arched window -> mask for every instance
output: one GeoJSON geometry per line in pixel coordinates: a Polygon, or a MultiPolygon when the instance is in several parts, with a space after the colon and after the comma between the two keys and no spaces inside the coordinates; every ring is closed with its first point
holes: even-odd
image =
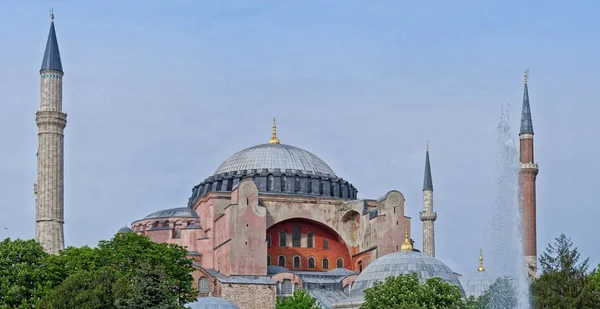
{"type": "Polygon", "coordinates": [[[267,180],[268,178],[268,186],[267,191],[273,191],[275,190],[274,185],[274,176],[271,174],[269,174],[267,180]]]}
{"type": "Polygon", "coordinates": [[[328,239],[324,239],[323,242],[323,249],[326,250],[328,249],[328,239]]]}
{"type": "Polygon", "coordinates": [[[279,234],[279,245],[280,247],[284,247],[287,246],[287,232],[285,230],[281,230],[279,234]]]}
{"type": "Polygon", "coordinates": [[[313,248],[313,233],[309,231],[307,234],[307,247],[309,248],[313,248]]]}
{"type": "Polygon", "coordinates": [[[286,192],[287,186],[287,179],[286,175],[282,175],[281,178],[281,192],[286,192]]]}
{"type": "Polygon", "coordinates": [[[290,279],[284,279],[282,283],[281,294],[285,295],[289,295],[293,294],[293,290],[292,292],[293,287],[292,283],[290,279]]]}
{"type": "Polygon", "coordinates": [[[292,233],[292,246],[295,247],[300,247],[301,245],[301,231],[299,226],[294,226],[292,233]]]}
{"type": "Polygon", "coordinates": [[[344,268],[344,259],[340,257],[339,257],[336,262],[337,265],[335,266],[338,268],[344,268]]]}
{"type": "Polygon", "coordinates": [[[267,247],[270,248],[271,246],[271,239],[270,235],[267,235],[266,238],[267,247]]]}
{"type": "Polygon", "coordinates": [[[312,180],[313,179],[309,178],[307,180],[307,193],[310,193],[308,194],[312,193],[312,180]]]}
{"type": "Polygon", "coordinates": [[[313,257],[309,257],[308,262],[308,268],[310,269],[314,269],[315,267],[315,259],[313,257]]]}
{"type": "Polygon", "coordinates": [[[269,255],[267,255],[267,266],[271,266],[271,256],[269,255]]]}
{"type": "Polygon", "coordinates": [[[363,268],[363,264],[362,261],[359,261],[358,264],[359,269],[359,273],[362,272],[363,268]]]}
{"type": "Polygon", "coordinates": [[[300,190],[300,179],[297,175],[294,180],[294,192],[299,192],[300,190]]]}
{"type": "Polygon", "coordinates": [[[294,291],[297,291],[299,288],[299,284],[298,283],[294,283],[294,291]]]}
{"type": "Polygon", "coordinates": [[[325,269],[329,269],[329,260],[327,258],[323,258],[322,263],[322,268],[325,269]]]}
{"type": "Polygon", "coordinates": [[[286,261],[285,256],[281,255],[278,258],[278,266],[285,267],[286,267],[286,261]]]}
{"type": "Polygon", "coordinates": [[[205,277],[201,277],[199,280],[198,285],[198,289],[200,294],[208,294],[209,292],[209,282],[207,278],[205,277]]]}
{"type": "Polygon", "coordinates": [[[165,222],[164,220],[163,227],[163,228],[167,229],[170,228],[170,223],[167,219],[165,222]]]}
{"type": "Polygon", "coordinates": [[[301,266],[301,258],[299,256],[295,256],[293,260],[293,267],[296,268],[300,268],[301,266]]]}

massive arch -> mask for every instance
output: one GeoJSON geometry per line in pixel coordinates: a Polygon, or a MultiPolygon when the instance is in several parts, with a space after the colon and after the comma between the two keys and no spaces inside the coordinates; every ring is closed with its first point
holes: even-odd
{"type": "Polygon", "coordinates": [[[304,218],[292,218],[277,223],[267,229],[267,235],[271,240],[271,247],[267,248],[269,256],[285,256],[286,260],[285,268],[296,270],[305,270],[326,271],[335,268],[337,264],[332,262],[342,258],[344,267],[351,269],[351,259],[347,245],[339,234],[334,230],[326,225],[316,221],[304,218]],[[294,266],[294,257],[300,257],[299,268],[297,262],[294,266]],[[325,269],[321,261],[325,259],[331,262],[325,264],[325,269]],[[286,235],[285,242],[280,240],[280,235],[286,235]],[[309,258],[313,259],[315,263],[309,263],[309,258]],[[313,241],[309,245],[309,240],[313,241]]]}

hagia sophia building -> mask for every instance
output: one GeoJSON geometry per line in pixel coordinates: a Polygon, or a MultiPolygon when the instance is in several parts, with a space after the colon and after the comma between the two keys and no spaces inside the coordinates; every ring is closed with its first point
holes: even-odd
{"type": "MultiPolygon", "coordinates": [[[[435,257],[435,222],[438,216],[434,210],[433,187],[429,150],[425,151],[423,190],[423,208],[420,214],[423,237],[422,252],[416,249],[411,239],[412,219],[405,216],[404,197],[400,190],[384,191],[380,199],[357,199],[357,188],[312,152],[280,142],[274,120],[271,138],[260,144],[236,152],[217,167],[215,173],[193,187],[188,204],[178,208],[156,211],[119,230],[118,233],[133,232],[146,236],[156,242],[179,244],[186,247],[194,267],[194,285],[199,293],[197,302],[186,305],[191,308],[274,308],[276,298],[288,296],[298,289],[304,289],[325,308],[358,308],[363,301],[364,290],[389,276],[416,272],[421,280],[436,277],[459,287],[464,296],[480,296],[493,281],[485,270],[481,252],[479,267],[473,276],[461,277],[435,257]]],[[[34,187],[36,202],[36,239],[47,252],[55,254],[64,248],[63,226],[64,222],[63,143],[67,116],[62,109],[62,78],[64,74],[52,14],[52,20],[41,69],[41,106],[35,117],[38,130],[38,180],[34,187]]],[[[525,253],[531,275],[536,273],[535,216],[535,179],[538,169],[533,160],[533,132],[526,79],[520,135],[521,151],[521,182],[525,229],[525,253]]]]}

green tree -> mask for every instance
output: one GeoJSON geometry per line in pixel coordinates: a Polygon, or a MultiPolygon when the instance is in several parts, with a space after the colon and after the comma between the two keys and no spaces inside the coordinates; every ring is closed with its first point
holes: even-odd
{"type": "Polygon", "coordinates": [[[315,298],[311,297],[305,290],[301,289],[300,290],[296,290],[292,296],[284,298],[279,298],[276,303],[276,309],[319,309],[322,307],[317,304],[315,298]]]}
{"type": "Polygon", "coordinates": [[[171,309],[184,308],[178,301],[178,295],[171,292],[173,285],[169,283],[169,279],[162,267],[154,267],[147,263],[143,263],[141,267],[133,272],[131,276],[123,276],[119,281],[115,287],[115,304],[118,309],[144,309],[148,308],[163,309],[171,309]]]}
{"type": "Polygon", "coordinates": [[[443,309],[447,309],[467,308],[467,303],[462,299],[462,294],[459,287],[443,281],[439,278],[434,278],[428,279],[425,283],[421,283],[415,273],[408,275],[400,275],[396,277],[391,276],[387,278],[382,282],[375,282],[373,287],[365,289],[364,302],[360,309],[426,309],[430,308],[443,309]]]}
{"type": "Polygon", "coordinates": [[[479,299],[479,308],[492,309],[496,309],[517,308],[518,304],[516,289],[513,279],[506,277],[501,277],[497,279],[479,299]]]}
{"type": "Polygon", "coordinates": [[[535,307],[541,309],[597,308],[600,299],[591,276],[587,274],[589,257],[580,262],[580,254],[577,248],[573,246],[573,242],[562,233],[560,236],[556,238],[553,244],[549,244],[540,258],[539,263],[542,273],[540,277],[532,283],[532,294],[535,307]]]}
{"type": "Polygon", "coordinates": [[[16,240],[12,241],[8,238],[0,242],[0,308],[17,308],[21,309],[28,308],[32,308],[37,304],[40,297],[57,284],[50,279],[46,272],[41,270],[48,255],[36,241],[32,240],[16,240]]]}

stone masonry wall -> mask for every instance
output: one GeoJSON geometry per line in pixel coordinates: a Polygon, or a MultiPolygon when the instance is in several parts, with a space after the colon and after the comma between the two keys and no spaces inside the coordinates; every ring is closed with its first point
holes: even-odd
{"type": "Polygon", "coordinates": [[[220,297],[227,299],[242,309],[271,309],[275,308],[276,289],[275,285],[264,285],[242,284],[220,284],[220,297]]]}

